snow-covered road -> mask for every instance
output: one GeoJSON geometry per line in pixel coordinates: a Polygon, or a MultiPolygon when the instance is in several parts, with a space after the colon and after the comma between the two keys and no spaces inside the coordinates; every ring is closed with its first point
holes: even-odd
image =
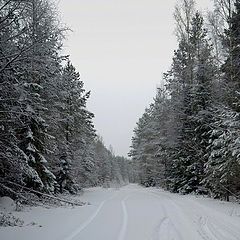
{"type": "Polygon", "coordinates": [[[120,189],[104,189],[98,188],[88,189],[81,199],[92,202],[92,205],[71,209],[56,209],[46,210],[42,213],[41,209],[36,209],[25,213],[24,219],[30,220],[30,216],[39,213],[33,220],[41,223],[42,227],[34,227],[12,228],[0,229],[0,240],[18,239],[31,240],[43,239],[60,240],[240,240],[240,206],[236,204],[223,202],[191,196],[182,196],[175,194],[152,188],[143,188],[136,185],[129,185],[120,189]]]}

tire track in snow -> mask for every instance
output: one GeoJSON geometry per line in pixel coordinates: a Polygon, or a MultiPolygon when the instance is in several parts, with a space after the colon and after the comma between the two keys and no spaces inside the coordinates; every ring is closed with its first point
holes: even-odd
{"type": "MultiPolygon", "coordinates": [[[[215,219],[208,215],[205,208],[201,205],[192,200],[187,200],[195,205],[197,210],[200,207],[201,210],[199,211],[198,212],[200,216],[198,220],[197,232],[201,237],[202,239],[207,240],[240,240],[239,233],[235,228],[225,221],[219,221],[220,217],[219,219],[215,219]],[[201,216],[204,212],[206,216],[201,216]]],[[[163,192],[164,195],[178,208],[178,204],[163,192]]],[[[151,193],[158,195],[158,193],[154,191],[151,193]]]]}
{"type": "MultiPolygon", "coordinates": [[[[163,214],[164,217],[161,220],[156,229],[152,235],[153,236],[152,239],[157,240],[181,240],[183,239],[180,232],[178,231],[176,227],[172,221],[168,216],[166,208],[163,203],[160,204],[163,214]]],[[[142,191],[140,192],[151,196],[158,200],[163,200],[162,197],[159,196],[159,194],[153,191],[148,192],[144,191],[142,191]]],[[[167,199],[175,205],[175,204],[169,196],[167,196],[167,199]]]]}
{"type": "Polygon", "coordinates": [[[227,226],[226,225],[218,224],[218,226],[214,223],[210,221],[209,220],[208,226],[215,235],[218,238],[216,239],[221,239],[226,240],[224,239],[233,240],[239,240],[240,236],[232,229],[231,229],[227,226]]]}
{"type": "Polygon", "coordinates": [[[69,235],[69,236],[64,239],[65,240],[72,240],[86,228],[87,228],[89,224],[90,225],[97,216],[107,201],[108,201],[114,198],[115,196],[118,192],[115,192],[109,199],[105,200],[102,202],[101,203],[97,209],[83,224],[69,235]]]}
{"type": "Polygon", "coordinates": [[[126,202],[125,204],[126,200],[131,196],[128,196],[124,198],[121,202],[123,213],[123,221],[122,225],[118,238],[118,240],[124,240],[126,233],[128,221],[128,215],[127,211],[126,202]]]}
{"type": "MultiPolygon", "coordinates": [[[[156,240],[160,239],[163,240],[182,240],[185,238],[183,238],[181,233],[177,228],[171,219],[168,213],[167,214],[167,209],[164,205],[164,200],[161,205],[163,213],[164,213],[164,218],[163,218],[158,226],[157,236],[156,240]],[[164,230],[164,228],[166,229],[167,227],[167,231],[164,230]],[[165,232],[164,234],[162,233],[165,232]],[[167,238],[164,237],[166,236],[167,238]]],[[[163,194],[165,198],[166,199],[171,203],[174,208],[179,209],[179,207],[170,197],[165,194],[163,194]]],[[[164,199],[158,194],[160,193],[153,191],[151,191],[147,193],[158,199],[162,201],[164,199]]]]}
{"type": "Polygon", "coordinates": [[[218,215],[220,216],[216,217],[209,215],[208,210],[206,207],[192,200],[187,199],[187,201],[194,204],[196,209],[198,209],[198,211],[197,211],[200,216],[198,220],[198,230],[197,230],[201,237],[205,240],[239,240],[240,238],[240,231],[237,231],[236,227],[234,227],[231,223],[224,219],[224,216],[218,215]],[[204,216],[202,215],[204,212],[204,216]]]}
{"type": "Polygon", "coordinates": [[[208,227],[207,220],[208,222],[207,218],[203,217],[200,217],[198,222],[199,224],[199,229],[198,231],[201,237],[205,240],[218,240],[212,232],[208,227]]]}
{"type": "Polygon", "coordinates": [[[181,240],[181,238],[175,227],[171,221],[168,217],[164,217],[161,221],[158,231],[158,235],[157,239],[162,240],[181,240]]]}
{"type": "Polygon", "coordinates": [[[87,221],[86,221],[78,228],[73,232],[66,238],[63,240],[71,240],[75,238],[73,237],[75,237],[89,225],[96,217],[104,205],[106,201],[106,200],[102,202],[94,213],[95,214],[93,214],[89,217],[87,221]]]}
{"type": "Polygon", "coordinates": [[[217,225],[209,220],[207,217],[200,217],[199,220],[199,226],[200,230],[199,232],[202,237],[206,240],[239,240],[239,236],[237,234],[235,235],[228,227],[221,224],[217,225]]]}
{"type": "MultiPolygon", "coordinates": [[[[215,235],[211,232],[210,231],[208,227],[207,228],[206,218],[202,217],[200,217],[198,223],[199,223],[197,228],[196,230],[200,237],[204,240],[218,240],[220,239],[216,239],[215,235]]],[[[172,200],[170,196],[169,196],[163,192],[161,192],[175,207],[179,207],[178,204],[177,204],[172,200]]],[[[159,193],[155,191],[151,191],[151,194],[158,196],[160,199],[159,193]]],[[[160,237],[159,235],[159,239],[161,239],[160,237]]],[[[226,240],[225,238],[224,240],[226,240]]]]}

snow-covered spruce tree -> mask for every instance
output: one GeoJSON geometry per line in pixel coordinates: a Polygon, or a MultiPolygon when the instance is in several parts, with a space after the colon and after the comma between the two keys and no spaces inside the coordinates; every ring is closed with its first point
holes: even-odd
{"type": "MultiPolygon", "coordinates": [[[[138,127],[134,130],[135,135],[132,142],[132,149],[130,153],[132,159],[139,163],[140,182],[146,186],[155,184],[163,179],[168,188],[173,191],[180,191],[186,193],[193,191],[200,191],[203,175],[204,163],[207,159],[206,150],[208,139],[209,124],[211,120],[211,105],[212,83],[214,78],[215,70],[211,53],[211,48],[207,41],[206,31],[203,27],[203,18],[197,11],[190,22],[188,17],[187,20],[189,24],[185,31],[181,30],[181,34],[182,38],[179,45],[179,49],[174,54],[172,69],[165,76],[167,93],[165,97],[163,92],[160,88],[154,102],[139,121],[138,127]]],[[[184,18],[179,18],[180,11],[178,17],[183,25],[184,18]]],[[[193,6],[189,3],[186,7],[193,6]]]]}
{"type": "Polygon", "coordinates": [[[129,182],[132,183],[139,183],[139,181],[137,171],[137,166],[136,162],[132,161],[134,160],[128,159],[127,165],[128,165],[129,178],[129,182]]]}
{"type": "Polygon", "coordinates": [[[109,149],[105,147],[102,138],[98,136],[95,140],[94,149],[93,148],[94,155],[93,160],[94,158],[94,171],[91,175],[91,178],[96,179],[95,185],[99,185],[107,188],[111,186],[120,186],[129,182],[129,168],[128,159],[119,156],[115,156],[111,146],[110,147],[109,149]]]}
{"type": "Polygon", "coordinates": [[[153,102],[140,119],[134,131],[134,135],[132,139],[132,143],[131,150],[129,154],[132,158],[132,161],[138,166],[139,172],[139,182],[144,185],[147,186],[163,185],[163,181],[164,177],[166,161],[165,149],[166,147],[166,123],[168,119],[166,104],[168,100],[167,99],[165,91],[159,88],[153,102]]]}
{"type": "Polygon", "coordinates": [[[213,59],[211,52],[211,47],[207,39],[207,35],[206,31],[203,26],[203,19],[201,15],[197,12],[192,21],[192,25],[190,35],[190,41],[193,52],[194,67],[193,72],[193,84],[191,90],[191,103],[192,115],[189,119],[194,130],[194,135],[192,145],[193,149],[195,153],[192,157],[192,163],[187,169],[192,176],[188,181],[190,185],[192,184],[195,189],[194,191],[201,191],[201,181],[204,175],[204,164],[207,160],[208,156],[208,151],[205,150],[208,144],[210,125],[212,121],[212,117],[214,113],[212,107],[212,84],[215,79],[216,72],[216,68],[214,64],[213,59]]]}
{"type": "Polygon", "coordinates": [[[16,134],[16,129],[19,129],[24,124],[20,121],[21,111],[21,106],[18,100],[20,96],[19,86],[20,84],[16,76],[17,68],[13,63],[12,65],[13,58],[19,51],[17,41],[18,40],[17,36],[22,34],[23,27],[20,27],[18,17],[24,6],[23,5],[11,2],[0,1],[0,43],[0,89],[1,93],[0,100],[0,167],[1,165],[0,176],[1,180],[0,187],[0,195],[9,195],[14,198],[17,196],[17,192],[13,190],[13,186],[8,183],[7,181],[17,182],[23,185],[23,172],[27,172],[29,169],[25,159],[25,155],[18,146],[18,140],[16,134]]]}
{"type": "Polygon", "coordinates": [[[240,117],[238,113],[227,107],[219,106],[216,110],[216,114],[214,118],[214,122],[211,126],[212,128],[210,132],[211,136],[210,137],[208,150],[210,154],[209,158],[205,165],[205,177],[203,181],[205,185],[209,192],[210,196],[223,199],[229,200],[229,195],[238,195],[240,191],[240,186],[239,182],[240,176],[240,161],[239,163],[240,149],[239,145],[240,137],[240,128],[239,121],[240,117]]]}
{"type": "MultiPolygon", "coordinates": [[[[116,171],[118,175],[114,175],[117,176],[114,178],[118,177],[118,180],[122,179],[122,182],[124,184],[130,183],[129,182],[129,174],[130,176],[129,167],[129,160],[123,157],[118,156],[114,157],[113,162],[115,162],[118,166],[117,170],[119,171],[116,171]]],[[[120,182],[121,184],[121,181],[119,181],[120,182]]]]}
{"type": "Polygon", "coordinates": [[[235,7],[234,11],[233,9],[232,17],[228,20],[229,24],[229,28],[225,30],[224,41],[224,47],[227,53],[227,58],[225,62],[222,67],[224,74],[224,78],[228,92],[227,101],[230,106],[235,110],[239,112],[240,110],[240,54],[240,1],[236,0],[234,1],[235,7]]]}
{"type": "Polygon", "coordinates": [[[170,118],[171,114],[169,110],[169,101],[168,96],[166,90],[158,87],[156,96],[152,105],[152,113],[149,126],[151,129],[151,139],[149,142],[149,148],[151,145],[152,153],[151,159],[152,167],[152,174],[156,185],[164,187],[166,184],[165,177],[166,170],[168,163],[168,159],[167,150],[171,144],[169,145],[171,140],[170,131],[168,133],[169,122],[170,124],[170,118]]]}
{"type": "Polygon", "coordinates": [[[93,114],[86,109],[82,109],[82,113],[81,118],[77,119],[76,132],[73,148],[74,150],[74,160],[73,164],[74,168],[74,175],[78,183],[82,186],[91,186],[96,185],[97,180],[96,173],[96,169],[94,157],[94,143],[96,135],[95,134],[95,130],[92,122],[93,114]]]}
{"type": "Polygon", "coordinates": [[[195,192],[199,193],[208,191],[212,196],[228,199],[230,195],[238,195],[239,191],[239,133],[239,69],[240,65],[239,38],[239,27],[240,5],[239,1],[222,0],[217,2],[223,7],[221,16],[225,22],[224,26],[228,26],[224,36],[219,34],[214,52],[209,40],[204,25],[203,18],[200,13],[194,10],[194,1],[190,0],[181,2],[176,8],[175,16],[177,23],[177,34],[179,42],[179,48],[175,52],[171,69],[165,76],[167,96],[163,104],[155,99],[154,103],[148,108],[140,119],[134,132],[130,154],[134,167],[138,173],[138,182],[146,186],[156,184],[156,179],[163,174],[167,188],[172,191],[184,193],[195,192]],[[222,69],[224,73],[220,73],[220,62],[224,61],[224,53],[228,54],[222,69]],[[157,159],[164,162],[164,166],[158,165],[157,159]],[[212,54],[218,51],[221,51],[217,57],[212,54]],[[220,38],[224,40],[223,44],[219,44],[220,38]],[[225,45],[225,49],[216,49],[225,45]],[[226,85],[226,89],[220,89],[226,85]],[[218,90],[221,90],[219,95],[218,90]]]}
{"type": "Polygon", "coordinates": [[[214,0],[214,7],[213,11],[208,13],[208,34],[213,47],[213,51],[215,66],[218,68],[216,73],[217,77],[213,83],[213,90],[214,100],[218,103],[220,102],[225,104],[229,104],[232,100],[232,91],[229,87],[228,82],[224,75],[223,69],[223,65],[228,57],[232,55],[233,51],[232,47],[232,42],[231,38],[232,38],[230,31],[225,31],[225,29],[230,29],[232,24],[230,20],[232,17],[235,10],[235,0],[214,0]]]}
{"type": "MultiPolygon", "coordinates": [[[[5,15],[2,27],[6,30],[7,27],[10,35],[5,35],[6,44],[9,44],[8,48],[3,48],[2,53],[5,57],[0,70],[2,74],[10,73],[14,82],[12,86],[17,94],[17,99],[11,102],[10,106],[15,115],[13,119],[14,124],[14,128],[11,133],[15,140],[15,144],[8,147],[9,151],[17,148],[18,155],[19,167],[22,173],[22,180],[27,186],[42,190],[53,191],[54,179],[53,174],[49,171],[45,157],[46,149],[47,125],[43,117],[46,110],[45,106],[44,91],[47,91],[43,87],[48,80],[50,70],[48,68],[49,59],[53,57],[53,52],[55,52],[57,43],[56,39],[60,32],[53,21],[55,16],[53,6],[47,1],[1,1],[2,6],[1,9],[5,15]],[[9,23],[4,21],[9,18],[9,23]]],[[[7,84],[5,80],[3,86],[6,88],[7,84]]]]}
{"type": "MultiPolygon", "coordinates": [[[[73,194],[74,194],[77,189],[74,189],[74,181],[71,172],[71,163],[67,157],[62,155],[59,160],[60,160],[59,165],[58,171],[56,174],[56,179],[58,183],[60,193],[63,193],[63,189],[68,191],[73,194]]],[[[58,189],[55,189],[55,191],[58,191],[58,189]]]]}
{"type": "MultiPolygon", "coordinates": [[[[17,101],[19,97],[17,86],[17,81],[13,74],[14,68],[9,67],[8,70],[5,66],[9,63],[9,57],[16,52],[17,48],[16,44],[12,41],[8,40],[12,37],[13,31],[19,32],[18,21],[16,20],[17,12],[21,9],[13,5],[17,4],[9,4],[4,6],[5,2],[0,0],[0,7],[1,9],[0,14],[1,18],[0,31],[0,42],[1,40],[0,49],[0,88],[1,92],[0,101],[0,163],[1,167],[0,174],[1,178],[7,179],[11,179],[16,178],[21,182],[21,176],[20,163],[16,160],[18,159],[16,145],[17,144],[16,137],[14,133],[14,129],[16,126],[18,116],[15,112],[20,112],[20,107],[17,101]],[[8,16],[11,11],[12,13],[12,17],[8,16]],[[13,8],[17,8],[14,12],[13,8]]],[[[1,186],[1,194],[4,190],[1,186]]]]}
{"type": "Polygon", "coordinates": [[[18,132],[20,140],[20,147],[25,152],[28,157],[29,165],[36,171],[39,176],[41,181],[36,182],[35,179],[28,178],[26,182],[28,186],[49,191],[54,191],[55,177],[48,169],[45,157],[47,152],[47,140],[48,136],[47,131],[48,126],[44,118],[47,111],[45,98],[48,84],[52,76],[53,69],[51,68],[56,60],[56,52],[59,45],[59,36],[61,32],[56,26],[56,21],[54,21],[54,10],[48,1],[36,1],[34,0],[28,3],[24,16],[32,26],[30,30],[29,35],[25,40],[32,46],[31,50],[27,52],[23,64],[19,77],[22,83],[22,94],[21,103],[23,111],[29,116],[22,118],[26,126],[18,132]]]}
{"type": "Polygon", "coordinates": [[[152,174],[152,167],[150,162],[149,155],[150,153],[152,156],[151,149],[147,149],[149,145],[148,146],[148,141],[151,136],[151,132],[150,134],[151,129],[149,127],[151,110],[148,107],[143,115],[139,120],[137,124],[137,126],[134,130],[134,135],[132,139],[132,143],[131,150],[129,154],[129,155],[135,163],[136,162],[138,170],[139,182],[141,184],[145,186],[150,186],[155,185],[152,174]]]}
{"type": "Polygon", "coordinates": [[[216,112],[214,124],[212,125],[211,138],[209,148],[209,152],[211,149],[211,154],[207,163],[206,164],[206,177],[204,181],[209,190],[210,194],[216,197],[224,198],[228,200],[230,196],[239,192],[239,164],[238,157],[239,149],[238,145],[239,137],[239,123],[238,125],[239,117],[239,84],[240,80],[239,76],[240,56],[239,44],[240,42],[240,27],[239,23],[240,15],[240,2],[235,0],[235,9],[233,5],[233,1],[229,1],[228,8],[231,14],[229,12],[228,25],[227,23],[228,28],[225,32],[223,45],[227,54],[227,58],[222,67],[223,73],[223,78],[225,82],[227,93],[227,99],[223,102],[224,106],[216,106],[216,112]]]}
{"type": "Polygon", "coordinates": [[[95,164],[97,173],[98,180],[98,184],[105,187],[110,187],[110,185],[111,177],[110,179],[111,173],[111,163],[110,159],[111,157],[111,153],[104,145],[103,141],[101,137],[97,137],[95,144],[94,155],[95,164]]]}
{"type": "Polygon", "coordinates": [[[212,50],[207,38],[207,33],[203,26],[203,18],[200,13],[195,11],[194,6],[194,1],[183,1],[176,7],[175,16],[177,24],[177,35],[179,39],[179,48],[175,53],[171,70],[165,76],[166,83],[167,97],[162,98],[159,90],[157,96],[154,102],[139,121],[137,128],[134,131],[134,135],[130,155],[134,161],[138,162],[139,175],[141,183],[147,186],[156,184],[159,179],[164,178],[167,188],[173,191],[185,193],[202,191],[202,181],[204,173],[204,164],[207,160],[208,155],[206,149],[208,144],[209,132],[209,126],[212,116],[212,81],[215,80],[215,68],[211,51],[212,50]]]}
{"type": "Polygon", "coordinates": [[[68,184],[72,184],[72,186],[65,185],[65,189],[72,189],[75,183],[82,184],[88,181],[91,181],[91,174],[94,168],[93,153],[93,146],[95,135],[94,127],[92,122],[93,114],[86,109],[86,103],[91,93],[85,91],[83,82],[80,80],[80,76],[69,60],[63,69],[59,80],[58,80],[55,105],[54,109],[56,126],[51,130],[56,140],[55,167],[58,165],[58,160],[64,158],[70,167],[69,172],[72,176],[72,181],[68,181],[68,184]]]}
{"type": "MultiPolygon", "coordinates": [[[[235,0],[214,0],[214,7],[213,11],[208,12],[208,30],[213,46],[213,50],[216,62],[218,69],[220,69],[221,65],[225,62],[226,53],[229,49],[226,51],[225,46],[224,48],[225,42],[224,29],[228,29],[229,28],[231,23],[229,21],[232,17],[233,11],[234,13],[235,5],[234,7],[235,0]]],[[[221,73],[219,70],[219,75],[221,73]]]]}
{"type": "Polygon", "coordinates": [[[171,154],[169,157],[170,162],[168,166],[167,183],[168,190],[185,192],[192,191],[186,184],[187,184],[189,177],[187,172],[187,168],[191,163],[193,152],[192,146],[193,128],[188,118],[192,115],[191,102],[192,101],[191,94],[191,88],[193,84],[194,76],[194,67],[193,52],[190,41],[191,25],[191,21],[195,13],[194,2],[190,0],[188,1],[181,1],[176,7],[174,15],[176,22],[176,31],[179,42],[178,50],[175,51],[173,59],[173,63],[171,69],[168,73],[166,87],[169,92],[170,98],[170,103],[172,118],[172,126],[174,130],[174,138],[175,138],[173,146],[169,152],[171,154]]]}
{"type": "MultiPolygon", "coordinates": [[[[1,20],[0,25],[0,36],[1,40],[0,49],[0,74],[1,78],[0,87],[3,93],[0,99],[1,110],[0,115],[0,133],[1,137],[0,144],[1,154],[0,152],[1,177],[4,181],[11,180],[28,187],[43,191],[52,192],[56,186],[55,177],[50,171],[50,167],[58,177],[59,182],[61,173],[68,175],[67,179],[72,179],[64,187],[71,189],[75,182],[94,185],[97,181],[94,146],[95,130],[92,122],[93,114],[86,109],[86,102],[90,94],[83,89],[83,82],[79,80],[79,75],[69,62],[65,68],[62,68],[62,61],[68,58],[59,56],[59,50],[61,49],[64,30],[58,20],[53,2],[46,0],[30,0],[28,1],[0,1],[1,20]],[[58,160],[66,157],[66,162],[58,160]]],[[[7,187],[1,186],[1,190],[6,191],[7,187]]],[[[13,185],[8,185],[10,191],[13,185]]]]}
{"type": "MultiPolygon", "coordinates": [[[[112,154],[111,161],[111,171],[110,178],[112,182],[113,185],[118,186],[122,186],[120,185],[124,184],[124,179],[121,173],[121,162],[122,162],[120,157],[120,159],[112,154]]],[[[110,152],[112,153],[111,150],[110,152]]]]}
{"type": "Polygon", "coordinates": [[[173,122],[173,127],[175,130],[175,143],[170,156],[171,161],[169,170],[170,170],[168,177],[168,188],[173,191],[178,191],[186,189],[187,184],[189,176],[186,171],[188,166],[191,165],[191,156],[193,156],[193,150],[191,146],[193,137],[194,137],[193,132],[194,129],[189,120],[189,118],[192,114],[191,103],[191,87],[193,79],[193,75],[192,68],[189,64],[189,56],[192,57],[188,52],[189,47],[187,43],[182,41],[179,45],[179,49],[175,53],[173,60],[173,62],[170,80],[167,84],[167,88],[169,92],[171,99],[171,107],[174,121],[173,122]]]}
{"type": "Polygon", "coordinates": [[[155,167],[157,166],[154,166],[155,160],[155,155],[157,151],[157,147],[154,143],[155,138],[154,137],[154,133],[152,117],[153,111],[152,106],[150,106],[146,111],[145,116],[144,114],[145,122],[146,124],[142,130],[141,134],[140,151],[141,156],[140,157],[140,166],[141,172],[140,170],[141,176],[140,174],[141,184],[142,184],[148,187],[149,186],[155,186],[156,184],[155,167]]]}
{"type": "Polygon", "coordinates": [[[189,42],[180,42],[179,48],[176,52],[173,60],[172,79],[168,84],[168,88],[171,96],[172,106],[180,103],[179,107],[173,109],[177,109],[176,115],[178,119],[176,125],[178,129],[177,134],[178,144],[175,152],[173,151],[172,165],[169,180],[169,187],[174,191],[179,191],[185,193],[193,191],[199,191],[201,188],[201,181],[203,177],[203,165],[207,158],[206,146],[208,141],[209,122],[211,121],[211,96],[212,82],[214,79],[215,70],[211,54],[211,49],[207,39],[206,31],[203,27],[203,18],[197,11],[191,22],[188,35],[189,42]]]}

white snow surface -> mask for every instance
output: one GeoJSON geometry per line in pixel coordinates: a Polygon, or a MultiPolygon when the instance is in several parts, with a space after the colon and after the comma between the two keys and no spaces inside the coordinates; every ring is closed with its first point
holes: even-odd
{"type": "Polygon", "coordinates": [[[0,211],[2,211],[11,212],[16,210],[16,203],[9,197],[3,196],[5,197],[1,197],[0,200],[0,211]]]}
{"type": "Polygon", "coordinates": [[[3,240],[108,240],[240,240],[240,205],[235,203],[229,203],[201,197],[174,194],[155,188],[145,188],[132,184],[118,189],[110,188],[112,189],[94,188],[86,189],[84,195],[80,197],[82,201],[86,201],[92,204],[81,207],[46,209],[39,207],[29,209],[23,212],[13,212],[14,216],[22,218],[25,222],[24,227],[4,227],[0,228],[0,239],[3,240]]]}

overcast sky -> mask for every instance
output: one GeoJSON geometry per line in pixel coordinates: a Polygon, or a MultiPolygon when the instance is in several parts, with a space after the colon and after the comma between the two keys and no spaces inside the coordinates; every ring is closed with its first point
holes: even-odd
{"type": "MultiPolygon", "coordinates": [[[[171,63],[173,51],[177,46],[176,40],[174,34],[174,24],[173,15],[175,0],[61,0],[59,4],[62,20],[74,31],[69,36],[65,44],[66,53],[70,54],[72,62],[79,72],[87,90],[91,90],[91,97],[88,103],[88,107],[95,115],[94,123],[98,132],[103,138],[106,146],[112,145],[114,150],[115,154],[120,155],[127,156],[134,128],[138,119],[143,113],[146,107],[151,103],[156,91],[156,87],[161,84],[162,73],[167,71],[171,63]]],[[[208,5],[209,0],[200,0],[199,2],[203,8],[208,5]]]]}

